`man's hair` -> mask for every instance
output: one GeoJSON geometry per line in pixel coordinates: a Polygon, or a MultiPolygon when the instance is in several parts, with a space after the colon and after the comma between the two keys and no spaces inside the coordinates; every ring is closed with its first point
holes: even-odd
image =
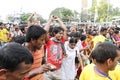
{"type": "Polygon", "coordinates": [[[0,22],[0,26],[4,25],[2,24],[4,23],[0,22]]]}
{"type": "Polygon", "coordinates": [[[14,42],[18,43],[22,45],[25,41],[25,36],[17,36],[13,38],[13,42],[14,42]]]}
{"type": "Polygon", "coordinates": [[[81,41],[84,41],[86,39],[86,35],[84,35],[82,34],[80,38],[81,41]]]}
{"type": "Polygon", "coordinates": [[[74,38],[70,38],[69,43],[77,43],[77,39],[73,37],[74,38]]]}
{"type": "Polygon", "coordinates": [[[80,38],[81,34],[82,33],[78,31],[74,33],[73,36],[73,37],[78,38],[80,38]]]}
{"type": "Polygon", "coordinates": [[[11,42],[13,43],[9,43],[1,48],[0,49],[0,69],[6,69],[12,72],[13,72],[19,68],[21,63],[24,62],[26,63],[24,64],[32,64],[33,63],[33,59],[32,55],[29,51],[28,49],[23,46],[19,45],[21,44],[15,43],[11,42]]]}
{"type": "Polygon", "coordinates": [[[103,27],[101,27],[100,32],[103,32],[107,30],[107,28],[103,27]]]}
{"type": "Polygon", "coordinates": [[[60,32],[60,31],[64,31],[63,28],[59,27],[54,27],[52,32],[53,32],[54,35],[60,32]]]}
{"type": "Polygon", "coordinates": [[[46,31],[41,27],[37,25],[33,25],[29,27],[26,33],[26,42],[30,42],[31,39],[37,40],[39,38],[44,34],[46,34],[46,31]]]}
{"type": "Polygon", "coordinates": [[[112,60],[113,62],[115,58],[115,57],[119,56],[117,54],[117,50],[120,50],[118,47],[110,43],[101,43],[97,45],[94,50],[93,49],[91,56],[92,54],[92,58],[96,60],[96,62],[100,63],[104,63],[107,59],[111,58],[112,60]]]}
{"type": "Polygon", "coordinates": [[[119,34],[119,30],[115,30],[114,32],[115,34],[119,34]]]}

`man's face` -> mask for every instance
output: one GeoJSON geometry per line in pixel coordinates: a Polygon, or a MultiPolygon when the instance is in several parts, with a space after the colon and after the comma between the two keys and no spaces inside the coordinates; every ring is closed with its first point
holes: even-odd
{"type": "Polygon", "coordinates": [[[116,66],[117,65],[119,60],[120,60],[120,51],[117,51],[118,55],[114,60],[113,62],[112,59],[108,67],[110,71],[111,70],[114,70],[116,66]]]}
{"type": "Polygon", "coordinates": [[[45,45],[45,42],[46,34],[44,34],[36,40],[35,41],[34,45],[36,49],[40,49],[41,48],[44,43],[45,45]]]}
{"type": "Polygon", "coordinates": [[[107,32],[107,31],[106,29],[103,33],[102,31],[103,36],[106,36],[107,32]]]}
{"type": "Polygon", "coordinates": [[[74,49],[76,45],[76,43],[69,43],[69,47],[72,49],[74,49]]]}
{"type": "Polygon", "coordinates": [[[6,75],[7,76],[7,80],[24,80],[24,78],[29,72],[32,64],[25,64],[24,62],[22,63],[21,63],[19,68],[15,71],[14,72],[10,72],[8,71],[6,75]]]}
{"type": "Polygon", "coordinates": [[[63,33],[65,32],[62,31],[58,32],[56,35],[55,33],[55,38],[59,40],[63,37],[63,33]]]}

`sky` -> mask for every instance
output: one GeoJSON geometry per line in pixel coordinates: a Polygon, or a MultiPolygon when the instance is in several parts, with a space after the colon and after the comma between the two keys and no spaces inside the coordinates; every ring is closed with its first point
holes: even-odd
{"type": "MultiPolygon", "coordinates": [[[[81,0],[2,0],[0,6],[0,15],[1,17],[5,16],[4,17],[8,14],[13,14],[21,11],[24,12],[35,12],[40,14],[40,16],[41,14],[43,18],[48,19],[49,15],[51,11],[58,7],[64,7],[68,8],[72,10],[75,10],[79,12],[81,11],[81,0]]],[[[110,0],[110,4],[111,2],[116,8],[116,6],[120,7],[119,2],[120,4],[120,0],[110,0]]],[[[89,0],[90,3],[91,0],[89,0]]]]}

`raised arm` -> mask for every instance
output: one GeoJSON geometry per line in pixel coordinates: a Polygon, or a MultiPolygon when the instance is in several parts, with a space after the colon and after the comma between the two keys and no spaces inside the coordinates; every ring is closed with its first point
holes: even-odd
{"type": "Polygon", "coordinates": [[[58,20],[58,22],[61,28],[62,27],[64,30],[64,39],[67,40],[67,29],[65,25],[64,24],[61,19],[55,16],[56,17],[54,17],[57,22],[58,20]]]}
{"type": "Polygon", "coordinates": [[[50,26],[53,20],[54,20],[52,16],[48,21],[44,29],[48,32],[49,32],[50,26]]]}
{"type": "Polygon", "coordinates": [[[38,18],[38,16],[35,11],[34,16],[34,24],[36,25],[40,25],[41,26],[40,22],[38,18]]]}
{"type": "Polygon", "coordinates": [[[28,27],[30,27],[32,22],[31,23],[32,18],[34,15],[34,13],[33,13],[28,17],[27,22],[28,27]]]}

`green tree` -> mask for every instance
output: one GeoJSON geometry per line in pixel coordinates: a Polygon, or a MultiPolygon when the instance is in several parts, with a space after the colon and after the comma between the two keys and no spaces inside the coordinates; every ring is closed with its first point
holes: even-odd
{"type": "Polygon", "coordinates": [[[89,10],[89,12],[95,13],[95,9],[97,8],[97,0],[92,0],[92,6],[89,10]]]}
{"type": "MultiPolygon", "coordinates": [[[[107,21],[108,15],[108,4],[103,1],[101,1],[100,4],[100,6],[99,4],[97,11],[98,9],[98,19],[97,20],[101,22],[103,22],[107,21]]],[[[110,8],[111,7],[112,8],[110,5],[109,10],[110,8]]]]}
{"type": "Polygon", "coordinates": [[[57,16],[63,20],[63,22],[67,22],[71,20],[71,19],[74,15],[72,11],[72,10],[62,7],[63,8],[57,8],[50,13],[50,18],[52,15],[57,16]]]}
{"type": "Polygon", "coordinates": [[[110,4],[106,2],[108,1],[102,0],[100,2],[98,6],[97,4],[97,0],[93,0],[93,4],[91,8],[90,7],[89,12],[93,14],[95,17],[95,12],[96,14],[95,10],[97,10],[98,14],[97,20],[95,21],[100,22],[102,22],[111,21],[114,16],[120,16],[119,12],[120,14],[120,10],[117,6],[117,8],[112,8],[114,7],[110,4]]]}
{"type": "MultiPolygon", "coordinates": [[[[96,21],[98,22],[102,22],[106,21],[106,20],[108,16],[107,12],[108,14],[108,3],[104,2],[106,1],[101,0],[98,6],[97,1],[98,0],[93,0],[93,2],[92,6],[89,11],[95,16],[97,11],[97,16],[98,14],[96,21]]],[[[109,9],[110,9],[110,8],[109,7],[109,9]]]]}
{"type": "Polygon", "coordinates": [[[12,15],[7,15],[7,17],[8,21],[13,22],[14,22],[14,16],[12,15]]]}
{"type": "MultiPolygon", "coordinates": [[[[22,13],[20,19],[21,17],[21,23],[23,23],[27,24],[27,21],[28,17],[33,13],[22,13]]],[[[33,22],[33,17],[32,20],[33,22]]]]}
{"type": "MultiPolygon", "coordinates": [[[[33,13],[22,13],[20,19],[21,17],[21,23],[27,23],[27,21],[28,17],[33,13]]],[[[37,14],[38,18],[38,21],[39,19],[41,23],[43,23],[47,21],[44,19],[43,18],[41,15],[37,14]]],[[[32,23],[34,20],[34,16],[32,19],[32,23]]]]}
{"type": "Polygon", "coordinates": [[[120,8],[116,7],[114,8],[113,9],[112,13],[113,15],[114,16],[120,16],[120,8]]]}
{"type": "Polygon", "coordinates": [[[73,13],[74,15],[72,19],[72,20],[76,22],[79,22],[80,18],[80,13],[78,13],[75,9],[73,13]]]}

